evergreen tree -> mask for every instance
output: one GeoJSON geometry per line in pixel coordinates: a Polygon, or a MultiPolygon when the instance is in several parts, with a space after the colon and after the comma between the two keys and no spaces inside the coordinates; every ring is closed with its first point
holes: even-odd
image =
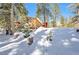
{"type": "Polygon", "coordinates": [[[61,16],[61,22],[60,20],[62,27],[65,25],[65,20],[63,16],[61,16]]]}
{"type": "Polygon", "coordinates": [[[58,18],[60,14],[60,9],[58,4],[56,2],[55,5],[54,3],[52,7],[53,17],[54,15],[53,19],[53,23],[52,23],[54,27],[58,26],[56,25],[56,21],[58,18]]]}
{"type": "Polygon", "coordinates": [[[54,20],[52,21],[51,22],[52,26],[55,27],[56,27],[56,21],[54,20]]]}
{"type": "Polygon", "coordinates": [[[39,19],[42,15],[44,22],[48,21],[46,22],[48,22],[49,17],[52,17],[52,14],[50,10],[50,4],[44,3],[39,3],[41,4],[37,4],[37,8],[36,15],[39,19]],[[47,17],[47,18],[46,19],[46,17],[47,17]]]}
{"type": "Polygon", "coordinates": [[[5,23],[5,18],[2,16],[0,16],[0,27],[1,27],[5,28],[6,22],[5,23]]]}

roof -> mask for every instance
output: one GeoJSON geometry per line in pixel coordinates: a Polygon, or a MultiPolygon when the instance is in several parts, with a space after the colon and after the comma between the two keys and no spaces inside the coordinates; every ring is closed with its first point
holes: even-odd
{"type": "Polygon", "coordinates": [[[42,25],[42,22],[39,18],[35,18],[41,23],[42,25]]]}
{"type": "Polygon", "coordinates": [[[39,18],[27,17],[28,21],[31,21],[36,19],[37,20],[42,24],[42,22],[39,18]]]}

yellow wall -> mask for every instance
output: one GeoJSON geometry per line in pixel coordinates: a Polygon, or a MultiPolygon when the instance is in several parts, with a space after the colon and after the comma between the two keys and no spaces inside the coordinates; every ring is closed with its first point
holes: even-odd
{"type": "Polygon", "coordinates": [[[38,27],[43,25],[36,19],[33,19],[30,23],[31,23],[32,27],[38,27]]]}

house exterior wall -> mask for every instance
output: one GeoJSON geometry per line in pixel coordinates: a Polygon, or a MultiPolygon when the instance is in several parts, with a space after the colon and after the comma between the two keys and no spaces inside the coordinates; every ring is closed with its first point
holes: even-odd
{"type": "Polygon", "coordinates": [[[41,22],[36,19],[34,19],[29,22],[31,28],[35,28],[34,29],[39,27],[42,26],[42,23],[39,23],[41,22]]]}

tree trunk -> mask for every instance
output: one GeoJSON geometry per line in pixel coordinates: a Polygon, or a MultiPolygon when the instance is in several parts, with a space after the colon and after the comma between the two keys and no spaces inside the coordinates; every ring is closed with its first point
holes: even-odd
{"type": "Polygon", "coordinates": [[[46,16],[45,13],[46,15],[45,10],[45,6],[43,6],[44,10],[43,9],[44,15],[44,23],[46,21],[45,16],[46,16]]]}
{"type": "Polygon", "coordinates": [[[6,31],[7,29],[10,34],[11,30],[11,25],[10,14],[6,14],[8,15],[5,15],[6,27],[6,31]]]}
{"type": "Polygon", "coordinates": [[[14,20],[14,15],[13,13],[14,9],[13,11],[14,5],[12,2],[11,7],[11,17],[10,15],[11,19],[10,17],[11,21],[11,29],[14,34],[15,31],[14,20]]]}

